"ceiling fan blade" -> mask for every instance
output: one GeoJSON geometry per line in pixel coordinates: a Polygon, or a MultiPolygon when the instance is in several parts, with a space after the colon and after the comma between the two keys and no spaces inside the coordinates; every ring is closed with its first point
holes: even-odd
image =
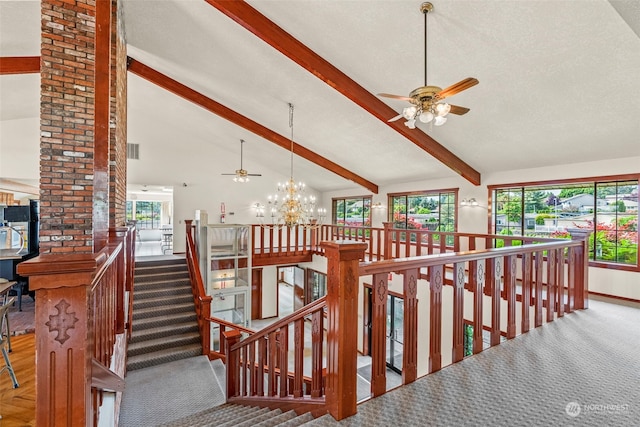
{"type": "Polygon", "coordinates": [[[470,109],[465,107],[462,107],[454,105],[450,105],[451,109],[450,109],[449,113],[459,115],[463,115],[470,111],[470,109]]]}
{"type": "Polygon", "coordinates": [[[472,87],[478,84],[479,82],[477,79],[469,77],[444,89],[437,94],[438,99],[443,99],[447,98],[472,87]]]}
{"type": "Polygon", "coordinates": [[[220,175],[225,175],[234,176],[238,174],[234,173],[223,173],[220,175]]]}
{"type": "Polygon", "coordinates": [[[404,115],[400,114],[386,121],[388,122],[392,122],[400,119],[404,117],[402,116],[404,115]]]}
{"type": "Polygon", "coordinates": [[[413,99],[409,97],[396,95],[384,93],[378,93],[377,96],[384,97],[401,100],[408,101],[410,102],[413,99]]]}
{"type": "Polygon", "coordinates": [[[247,174],[247,176],[262,176],[262,174],[247,174]]]}

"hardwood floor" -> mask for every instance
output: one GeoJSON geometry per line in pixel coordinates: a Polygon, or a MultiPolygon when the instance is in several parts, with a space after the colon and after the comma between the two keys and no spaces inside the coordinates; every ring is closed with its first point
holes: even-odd
{"type": "MultiPolygon", "coordinates": [[[[0,427],[12,427],[35,426],[35,333],[13,336],[11,342],[13,351],[8,354],[13,367],[20,387],[13,390],[11,381],[6,371],[0,374],[0,427]]],[[[0,356],[0,367],[4,367],[4,361],[0,356]]]]}

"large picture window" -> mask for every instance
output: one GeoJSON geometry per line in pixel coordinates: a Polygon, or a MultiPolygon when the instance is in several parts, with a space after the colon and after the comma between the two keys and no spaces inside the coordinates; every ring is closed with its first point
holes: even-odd
{"type": "Polygon", "coordinates": [[[456,210],[457,200],[457,190],[441,190],[430,192],[418,192],[399,194],[389,194],[389,221],[393,222],[393,228],[416,229],[423,229],[433,231],[437,231],[452,232],[457,231],[456,210]]]}
{"type": "Polygon", "coordinates": [[[360,226],[371,226],[371,197],[363,197],[337,198],[332,199],[332,223],[337,225],[360,226]]]}
{"type": "Polygon", "coordinates": [[[162,224],[161,220],[162,218],[162,206],[163,202],[155,201],[140,201],[138,200],[134,201],[126,201],[126,220],[137,220],[137,229],[159,229],[162,224]]]}
{"type": "Polygon", "coordinates": [[[492,231],[496,234],[564,238],[569,238],[568,228],[579,228],[591,231],[589,242],[589,258],[595,264],[614,265],[638,269],[638,179],[626,177],[608,177],[596,179],[574,180],[566,182],[540,183],[512,186],[499,186],[489,187],[492,194],[492,231]]]}

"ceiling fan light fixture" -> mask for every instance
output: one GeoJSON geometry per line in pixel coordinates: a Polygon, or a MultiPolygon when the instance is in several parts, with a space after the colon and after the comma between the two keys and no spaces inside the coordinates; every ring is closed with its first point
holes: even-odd
{"type": "Polygon", "coordinates": [[[446,117],[440,116],[436,116],[434,120],[434,125],[436,126],[440,126],[446,123],[447,119],[446,117]]]}
{"type": "Polygon", "coordinates": [[[415,116],[417,112],[417,108],[414,106],[408,106],[410,107],[405,107],[403,110],[403,117],[408,120],[413,119],[415,116]]]}
{"type": "Polygon", "coordinates": [[[431,122],[434,118],[434,114],[430,111],[424,111],[420,114],[419,119],[422,123],[427,123],[431,122]]]}
{"type": "Polygon", "coordinates": [[[437,116],[444,117],[450,112],[451,108],[451,107],[448,103],[442,102],[444,103],[440,103],[436,104],[435,108],[437,115],[437,116]]]}
{"type": "Polygon", "coordinates": [[[410,129],[414,129],[416,128],[415,124],[416,120],[413,118],[412,118],[405,122],[405,126],[406,126],[410,129]]]}

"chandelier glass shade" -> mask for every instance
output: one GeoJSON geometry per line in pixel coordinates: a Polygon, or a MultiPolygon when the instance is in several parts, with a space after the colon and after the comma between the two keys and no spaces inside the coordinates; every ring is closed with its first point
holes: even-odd
{"type": "Polygon", "coordinates": [[[262,225],[266,226],[281,227],[288,227],[301,226],[307,228],[314,228],[319,227],[323,223],[326,216],[326,209],[316,207],[316,197],[312,195],[306,196],[306,185],[302,182],[296,182],[293,177],[293,112],[294,108],[292,104],[289,104],[289,125],[291,130],[290,169],[290,177],[288,181],[283,184],[278,182],[276,194],[268,196],[267,204],[265,205],[259,203],[255,205],[256,211],[256,215],[262,225]]]}

